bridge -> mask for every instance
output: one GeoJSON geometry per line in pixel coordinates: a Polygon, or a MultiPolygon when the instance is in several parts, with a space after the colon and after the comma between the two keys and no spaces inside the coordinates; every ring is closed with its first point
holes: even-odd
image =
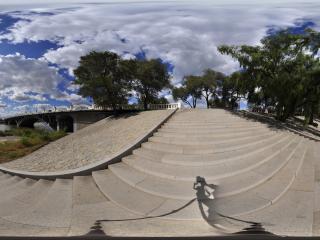
{"type": "MultiPolygon", "coordinates": [[[[111,115],[115,112],[109,108],[105,108],[96,106],[91,106],[86,109],[72,108],[65,109],[61,110],[57,109],[44,111],[40,112],[36,112],[26,113],[8,117],[3,120],[5,124],[9,125],[13,125],[17,127],[33,127],[35,122],[43,122],[47,124],[55,130],[64,130],[67,132],[75,132],[87,126],[111,115]]],[[[174,109],[181,108],[181,103],[173,103],[171,104],[150,104],[148,108],[153,110],[160,109],[174,109]]],[[[138,105],[121,105],[117,111],[122,113],[142,110],[142,107],[138,105]]]]}

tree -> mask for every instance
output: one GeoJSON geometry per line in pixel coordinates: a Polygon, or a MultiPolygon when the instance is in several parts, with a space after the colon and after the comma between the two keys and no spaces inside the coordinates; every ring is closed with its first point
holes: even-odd
{"type": "Polygon", "coordinates": [[[108,52],[97,52],[93,51],[88,54],[80,58],[79,67],[73,71],[76,77],[75,83],[80,85],[79,93],[84,97],[92,97],[95,104],[105,107],[110,107],[114,110],[116,110],[118,105],[127,103],[128,98],[130,95],[131,83],[133,78],[134,68],[134,62],[131,60],[122,60],[116,53],[108,52]]]}
{"type": "Polygon", "coordinates": [[[156,99],[151,103],[156,104],[169,104],[169,102],[165,97],[161,97],[156,99]]]}
{"type": "Polygon", "coordinates": [[[184,81],[182,86],[178,88],[174,88],[172,92],[174,100],[179,100],[179,99],[186,103],[192,108],[196,108],[197,104],[197,100],[201,98],[202,93],[201,82],[202,80],[200,76],[189,75],[184,77],[184,81]]]}
{"type": "Polygon", "coordinates": [[[224,74],[210,69],[206,69],[204,72],[204,74],[198,79],[196,80],[200,81],[199,84],[201,89],[201,93],[203,97],[204,97],[206,101],[207,107],[208,109],[210,106],[210,100],[212,96],[216,96],[217,80],[222,80],[225,78],[224,74]]]}
{"type": "Polygon", "coordinates": [[[140,100],[143,104],[145,110],[147,110],[148,104],[156,101],[158,97],[158,93],[165,88],[170,87],[170,76],[168,73],[166,65],[159,60],[153,59],[151,60],[146,60],[136,61],[136,65],[135,78],[133,89],[138,93],[140,100]]]}
{"type": "MultiPolygon", "coordinates": [[[[221,53],[230,55],[234,58],[239,61],[241,67],[252,83],[247,85],[248,92],[252,95],[255,89],[259,88],[265,103],[270,102],[275,106],[277,119],[284,121],[289,117],[293,115],[300,104],[303,94],[303,90],[307,83],[308,70],[312,69],[312,61],[313,57],[305,51],[310,47],[306,45],[307,42],[302,35],[291,34],[289,31],[281,31],[276,34],[268,36],[261,40],[261,46],[222,46],[218,48],[221,53]]],[[[250,96],[250,100],[255,99],[250,96]]]]}
{"type": "Polygon", "coordinates": [[[191,98],[193,108],[196,108],[197,104],[197,100],[201,98],[202,92],[202,80],[200,76],[199,76],[190,75],[185,77],[185,85],[188,93],[191,98]]]}
{"type": "Polygon", "coordinates": [[[182,87],[177,87],[173,88],[172,93],[173,98],[175,101],[180,100],[187,104],[192,108],[193,108],[193,106],[189,100],[188,101],[190,94],[189,96],[189,92],[188,92],[186,87],[184,86],[180,86],[182,87]]]}
{"type": "Polygon", "coordinates": [[[314,69],[310,70],[307,75],[306,80],[306,84],[304,84],[303,88],[302,103],[301,105],[305,119],[305,125],[309,124],[316,125],[316,123],[314,123],[314,119],[315,115],[319,114],[320,106],[320,64],[318,63],[314,65],[314,69]]]}
{"type": "Polygon", "coordinates": [[[243,73],[238,71],[233,73],[229,76],[225,78],[224,79],[222,83],[222,89],[223,87],[222,94],[222,98],[225,105],[229,104],[232,109],[236,107],[236,103],[240,98],[245,97],[247,91],[245,83],[244,75],[243,73]]]}

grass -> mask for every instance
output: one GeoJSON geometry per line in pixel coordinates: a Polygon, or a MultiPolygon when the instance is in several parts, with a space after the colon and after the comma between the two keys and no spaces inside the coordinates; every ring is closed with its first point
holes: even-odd
{"type": "Polygon", "coordinates": [[[67,134],[63,131],[46,132],[44,131],[34,129],[22,128],[18,128],[2,132],[0,130],[0,136],[19,136],[21,140],[15,141],[10,141],[0,142],[0,163],[7,162],[27,155],[45,145],[62,137],[67,134]]]}

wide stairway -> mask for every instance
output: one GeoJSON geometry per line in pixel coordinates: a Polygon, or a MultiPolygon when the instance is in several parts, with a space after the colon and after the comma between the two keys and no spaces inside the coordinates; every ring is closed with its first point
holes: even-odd
{"type": "Polygon", "coordinates": [[[4,173],[0,173],[0,235],[33,235],[46,236],[83,235],[97,228],[108,235],[125,236],[177,236],[218,235],[236,232],[250,226],[251,222],[260,223],[267,231],[284,235],[320,235],[320,168],[316,160],[319,155],[319,144],[284,130],[245,119],[224,110],[179,110],[158,131],[130,155],[123,158],[121,162],[109,165],[108,169],[95,171],[89,176],[74,176],[73,179],[39,180],[26,179],[4,173]]]}

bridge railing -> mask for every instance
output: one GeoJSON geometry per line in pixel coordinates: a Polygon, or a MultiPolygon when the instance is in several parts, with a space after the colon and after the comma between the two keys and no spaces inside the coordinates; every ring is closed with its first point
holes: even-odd
{"type": "MultiPolygon", "coordinates": [[[[178,109],[182,107],[181,104],[182,103],[171,103],[169,104],[148,104],[148,109],[152,110],[169,109],[178,109]]],[[[128,110],[144,110],[144,106],[139,104],[135,104],[131,105],[127,104],[123,104],[121,105],[117,105],[117,109],[128,110]]],[[[108,107],[99,106],[95,106],[90,109],[99,110],[112,110],[112,108],[108,107]]]]}
{"type": "Polygon", "coordinates": [[[173,103],[169,104],[149,104],[149,109],[155,110],[166,109],[180,109],[181,107],[181,103],[173,103]]]}
{"type": "MultiPolygon", "coordinates": [[[[34,115],[38,114],[42,114],[60,112],[67,112],[80,111],[101,110],[113,110],[111,109],[113,108],[94,105],[92,105],[85,109],[86,108],[79,108],[73,107],[62,109],[57,108],[40,111],[39,110],[30,112],[26,112],[12,115],[13,116],[8,116],[5,118],[34,115]]],[[[178,109],[182,108],[182,107],[181,103],[171,103],[167,104],[150,104],[148,105],[148,109],[152,110],[171,109],[178,109]]],[[[144,110],[144,109],[143,105],[135,104],[131,105],[127,104],[122,104],[124,105],[118,105],[117,107],[118,109],[127,110],[144,110]]]]}

